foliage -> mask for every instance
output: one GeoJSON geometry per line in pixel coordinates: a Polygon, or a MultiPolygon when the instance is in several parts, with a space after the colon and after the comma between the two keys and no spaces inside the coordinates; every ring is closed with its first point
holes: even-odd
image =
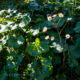
{"type": "Polygon", "coordinates": [[[27,3],[27,6],[24,12],[23,5],[17,6],[18,11],[14,8],[15,9],[10,9],[10,8],[6,10],[5,9],[0,11],[0,71],[1,77],[0,75],[0,80],[24,80],[79,80],[80,78],[79,76],[80,72],[80,66],[79,62],[80,54],[80,21],[79,21],[76,19],[77,13],[75,12],[79,1],[75,4],[74,1],[76,0],[59,0],[55,1],[51,0],[36,0],[29,3],[27,3]],[[72,9],[70,6],[74,7],[75,5],[76,7],[72,9]]]}

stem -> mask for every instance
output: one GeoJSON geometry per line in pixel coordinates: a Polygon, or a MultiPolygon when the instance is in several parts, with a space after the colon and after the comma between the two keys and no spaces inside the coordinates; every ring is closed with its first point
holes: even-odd
{"type": "Polygon", "coordinates": [[[66,26],[67,24],[67,21],[61,30],[60,31],[60,35],[66,26]]]}
{"type": "Polygon", "coordinates": [[[61,44],[62,42],[61,37],[58,27],[58,25],[61,19],[60,18],[57,24],[56,23],[56,28],[59,36],[60,42],[61,44]]]}
{"type": "Polygon", "coordinates": [[[64,45],[63,46],[63,68],[64,66],[65,60],[65,56],[64,45]]]}
{"type": "Polygon", "coordinates": [[[57,30],[57,31],[59,35],[60,42],[63,48],[63,66],[64,68],[65,56],[64,45],[63,45],[61,37],[61,33],[65,27],[67,23],[66,23],[62,29],[61,30],[60,32],[58,28],[58,23],[60,22],[60,18],[56,26],[57,30]]]}

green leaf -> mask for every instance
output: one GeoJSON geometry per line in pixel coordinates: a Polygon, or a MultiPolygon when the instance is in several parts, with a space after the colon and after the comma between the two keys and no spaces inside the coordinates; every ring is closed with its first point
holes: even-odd
{"type": "Polygon", "coordinates": [[[35,46],[35,43],[31,43],[27,46],[26,51],[27,51],[29,55],[34,56],[40,55],[39,54],[39,52],[35,46]]]}
{"type": "Polygon", "coordinates": [[[33,43],[31,43],[28,45],[26,50],[28,53],[29,54],[32,56],[37,56],[41,53],[44,53],[48,51],[49,49],[48,43],[46,42],[40,42],[39,45],[40,43],[39,48],[37,47],[36,46],[34,41],[33,43]]]}
{"type": "Polygon", "coordinates": [[[62,18],[59,20],[58,27],[62,27],[66,21],[66,18],[62,18]]]}
{"type": "Polygon", "coordinates": [[[50,21],[46,21],[46,20],[38,24],[33,28],[38,29],[43,29],[45,27],[49,28],[48,29],[56,26],[50,21]]]}
{"type": "Polygon", "coordinates": [[[77,59],[72,55],[74,54],[70,55],[69,55],[68,59],[68,63],[69,67],[73,68],[78,66],[78,62],[77,59]]]}
{"type": "Polygon", "coordinates": [[[70,46],[70,51],[76,58],[80,58],[80,39],[79,39],[75,42],[77,43],[73,46],[70,46]]]}
{"type": "Polygon", "coordinates": [[[20,36],[16,37],[18,36],[15,37],[14,36],[10,37],[10,39],[8,41],[8,45],[9,47],[18,48],[22,45],[23,45],[24,41],[24,40],[23,36],[20,36]]]}
{"type": "Polygon", "coordinates": [[[42,53],[44,53],[48,51],[49,51],[49,47],[48,42],[44,41],[42,42],[40,42],[40,44],[39,48],[42,53]]]}
{"type": "Polygon", "coordinates": [[[6,80],[7,78],[7,73],[5,69],[1,70],[0,76],[0,80],[6,80]]]}
{"type": "Polygon", "coordinates": [[[75,32],[78,33],[80,32],[80,22],[77,22],[76,27],[74,29],[75,32]]]}
{"type": "Polygon", "coordinates": [[[53,31],[47,31],[47,35],[51,35],[50,36],[55,38],[55,39],[59,40],[59,34],[53,31]]]}
{"type": "Polygon", "coordinates": [[[23,18],[22,21],[23,23],[28,24],[29,24],[29,23],[31,20],[32,19],[28,16],[27,16],[23,18]]]}

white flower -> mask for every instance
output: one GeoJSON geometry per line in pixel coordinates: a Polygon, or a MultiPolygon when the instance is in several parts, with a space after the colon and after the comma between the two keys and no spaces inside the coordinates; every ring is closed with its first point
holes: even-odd
{"type": "Polygon", "coordinates": [[[67,17],[67,21],[71,21],[73,19],[69,17],[68,19],[67,17]]]}
{"type": "Polygon", "coordinates": [[[62,18],[64,17],[63,13],[59,13],[58,15],[61,19],[62,18]]]}
{"type": "Polygon", "coordinates": [[[43,32],[47,32],[48,28],[47,30],[47,27],[44,27],[43,30],[43,32]]]}
{"type": "Polygon", "coordinates": [[[68,39],[71,37],[70,34],[66,34],[65,36],[67,40],[68,39]]]}
{"type": "Polygon", "coordinates": [[[56,43],[57,42],[53,42],[52,44],[53,45],[49,47],[54,48],[59,52],[59,53],[63,51],[63,49],[61,45],[56,43]]]}
{"type": "Polygon", "coordinates": [[[47,40],[51,37],[48,35],[44,38],[47,40]]]}
{"type": "Polygon", "coordinates": [[[51,46],[49,47],[54,48],[55,48],[57,44],[55,43],[57,42],[53,42],[51,46]]]}
{"type": "Polygon", "coordinates": [[[51,16],[47,16],[48,21],[51,21],[52,19],[52,17],[51,16]]]}
{"type": "Polygon", "coordinates": [[[51,42],[52,41],[55,39],[53,35],[51,38],[51,42]]]}
{"type": "Polygon", "coordinates": [[[40,32],[39,31],[37,28],[35,31],[34,29],[32,33],[34,37],[36,35],[40,32]]]}
{"type": "Polygon", "coordinates": [[[56,49],[58,52],[62,52],[63,48],[58,44],[57,43],[56,49]]]}
{"type": "Polygon", "coordinates": [[[34,30],[35,29],[29,29],[31,30],[27,31],[27,33],[31,32],[33,36],[36,36],[39,32],[39,30],[38,29],[34,30]]]}

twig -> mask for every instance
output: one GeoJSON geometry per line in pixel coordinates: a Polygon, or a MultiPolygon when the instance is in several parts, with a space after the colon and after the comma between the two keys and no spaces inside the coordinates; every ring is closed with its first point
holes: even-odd
{"type": "Polygon", "coordinates": [[[61,30],[60,31],[60,35],[66,26],[67,24],[67,21],[61,30]]]}
{"type": "Polygon", "coordinates": [[[62,42],[61,37],[58,27],[58,25],[61,19],[60,18],[57,24],[56,23],[56,28],[59,36],[60,42],[61,44],[62,42]]]}
{"type": "Polygon", "coordinates": [[[60,32],[59,33],[58,24],[60,20],[59,20],[56,26],[57,30],[57,31],[59,35],[60,42],[63,48],[63,66],[64,68],[65,56],[64,45],[63,45],[61,37],[61,33],[64,29],[67,23],[66,21],[66,23],[63,28],[62,28],[60,32]]]}

